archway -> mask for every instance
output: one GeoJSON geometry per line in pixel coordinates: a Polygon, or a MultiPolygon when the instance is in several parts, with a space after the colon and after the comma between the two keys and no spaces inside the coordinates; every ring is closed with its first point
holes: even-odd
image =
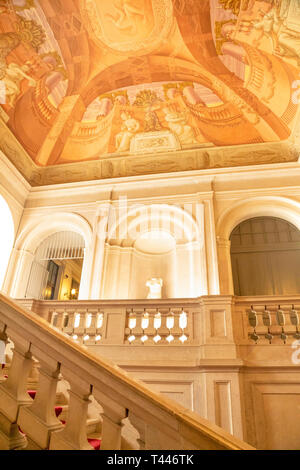
{"type": "Polygon", "coordinates": [[[300,202],[288,198],[275,196],[258,196],[256,197],[239,200],[228,208],[222,211],[218,219],[216,229],[218,252],[218,260],[220,284],[220,293],[224,295],[233,295],[234,291],[232,273],[230,247],[230,236],[233,230],[241,223],[251,218],[262,217],[271,217],[280,218],[288,222],[296,227],[300,230],[300,202]]]}
{"type": "Polygon", "coordinates": [[[0,194],[0,218],[2,226],[4,229],[0,231],[0,291],[3,287],[6,273],[10,257],[14,242],[15,232],[13,219],[12,214],[9,207],[4,198],[0,194]]]}
{"type": "Polygon", "coordinates": [[[151,290],[158,292],[160,284],[162,298],[188,298],[207,294],[207,282],[205,274],[205,257],[203,251],[203,240],[200,236],[198,227],[192,215],[177,206],[155,204],[132,209],[122,218],[118,219],[111,227],[105,248],[104,271],[101,299],[141,299],[150,298],[151,290]]]}
{"type": "Polygon", "coordinates": [[[26,298],[32,298],[44,300],[74,300],[78,299],[85,249],[85,243],[83,237],[79,234],[69,231],[58,232],[46,238],[38,247],[34,255],[34,260],[32,264],[25,295],[26,298]]]}
{"type": "Polygon", "coordinates": [[[45,239],[53,235],[62,232],[72,232],[80,236],[84,241],[84,256],[79,294],[78,299],[89,299],[90,270],[91,258],[92,231],[88,222],[82,217],[76,214],[70,213],[58,213],[54,212],[50,216],[45,216],[26,225],[19,235],[15,243],[16,259],[14,265],[14,269],[11,275],[12,281],[12,286],[10,291],[10,295],[15,298],[24,298],[27,291],[29,278],[37,249],[45,239]]]}
{"type": "Polygon", "coordinates": [[[234,290],[235,295],[291,295],[300,293],[300,231],[293,225],[285,220],[274,217],[254,217],[246,220],[240,223],[232,232],[230,237],[231,245],[231,259],[234,290]]]}

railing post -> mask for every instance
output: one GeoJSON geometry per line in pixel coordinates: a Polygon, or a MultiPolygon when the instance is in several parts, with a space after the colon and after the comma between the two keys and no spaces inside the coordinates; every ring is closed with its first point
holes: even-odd
{"type": "Polygon", "coordinates": [[[31,407],[22,407],[19,414],[18,423],[23,431],[25,432],[28,440],[28,449],[34,450],[48,449],[49,445],[51,432],[55,431],[62,428],[62,424],[57,418],[55,414],[55,410],[57,383],[60,379],[60,364],[40,351],[33,347],[32,350],[35,356],[39,358],[40,367],[39,372],[39,382],[37,394],[31,407]]]}
{"type": "Polygon", "coordinates": [[[27,393],[27,380],[32,364],[32,355],[30,351],[31,345],[26,341],[19,340],[13,336],[14,347],[13,356],[8,379],[4,382],[0,384],[0,450],[20,449],[26,447],[27,441],[24,435],[19,432],[17,421],[19,413],[20,407],[31,404],[32,400],[27,393]]]}
{"type": "Polygon", "coordinates": [[[101,450],[121,450],[121,444],[122,420],[126,418],[128,414],[126,408],[121,405],[108,397],[108,396],[97,390],[95,390],[94,393],[95,398],[101,405],[103,409],[102,420],[103,418],[102,427],[102,435],[101,450]]]}
{"type": "Polygon", "coordinates": [[[63,376],[70,384],[71,388],[69,391],[69,405],[66,426],[62,431],[54,432],[51,435],[49,449],[52,450],[92,450],[92,448],[88,442],[87,437],[87,416],[88,406],[90,402],[89,398],[91,394],[91,388],[90,384],[86,382],[67,369],[62,366],[62,372],[63,376]]]}
{"type": "Polygon", "coordinates": [[[144,421],[136,415],[130,411],[129,414],[129,420],[133,427],[138,431],[139,435],[138,443],[140,448],[139,450],[146,450],[146,425],[144,421]]]}

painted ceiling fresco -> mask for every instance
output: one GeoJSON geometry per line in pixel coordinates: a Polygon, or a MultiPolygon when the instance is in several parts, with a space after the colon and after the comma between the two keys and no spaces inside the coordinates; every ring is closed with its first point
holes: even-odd
{"type": "Polygon", "coordinates": [[[297,108],[294,83],[299,78],[300,60],[300,0],[0,0],[0,116],[36,164],[40,166],[47,166],[119,156],[173,152],[184,149],[284,141],[289,137],[295,123],[297,108]]]}

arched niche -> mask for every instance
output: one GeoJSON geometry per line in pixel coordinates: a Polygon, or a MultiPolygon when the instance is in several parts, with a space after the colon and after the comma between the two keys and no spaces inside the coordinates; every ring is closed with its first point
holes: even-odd
{"type": "Polygon", "coordinates": [[[230,237],[231,247],[231,259],[234,290],[235,295],[243,296],[254,295],[291,295],[300,293],[300,231],[292,224],[282,219],[273,217],[255,217],[242,222],[233,230],[230,237]]]}
{"type": "Polygon", "coordinates": [[[158,204],[140,207],[136,210],[129,210],[127,214],[111,226],[105,249],[104,272],[101,297],[107,299],[146,299],[149,293],[148,281],[154,278],[162,280],[162,298],[183,298],[196,297],[207,293],[207,285],[205,273],[205,258],[197,224],[191,215],[179,207],[158,204]]]}

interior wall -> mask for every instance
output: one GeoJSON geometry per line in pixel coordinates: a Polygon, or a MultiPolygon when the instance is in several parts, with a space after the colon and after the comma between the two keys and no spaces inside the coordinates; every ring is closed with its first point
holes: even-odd
{"type": "Polygon", "coordinates": [[[272,217],[258,217],[243,222],[231,233],[231,250],[232,270],[234,286],[234,291],[236,295],[287,295],[300,293],[300,231],[286,221],[272,217]]]}
{"type": "Polygon", "coordinates": [[[149,279],[155,277],[162,278],[163,282],[162,295],[163,298],[183,298],[196,297],[201,295],[204,283],[201,282],[200,263],[200,251],[197,245],[189,244],[179,246],[167,253],[161,254],[151,254],[143,253],[133,248],[106,245],[105,252],[102,298],[107,299],[143,299],[147,298],[148,290],[146,283],[149,279]]]}
{"type": "Polygon", "coordinates": [[[0,230],[0,291],[3,285],[10,257],[14,242],[15,231],[14,226],[13,217],[8,205],[3,197],[0,194],[0,216],[1,224],[4,229],[0,230]]]}

